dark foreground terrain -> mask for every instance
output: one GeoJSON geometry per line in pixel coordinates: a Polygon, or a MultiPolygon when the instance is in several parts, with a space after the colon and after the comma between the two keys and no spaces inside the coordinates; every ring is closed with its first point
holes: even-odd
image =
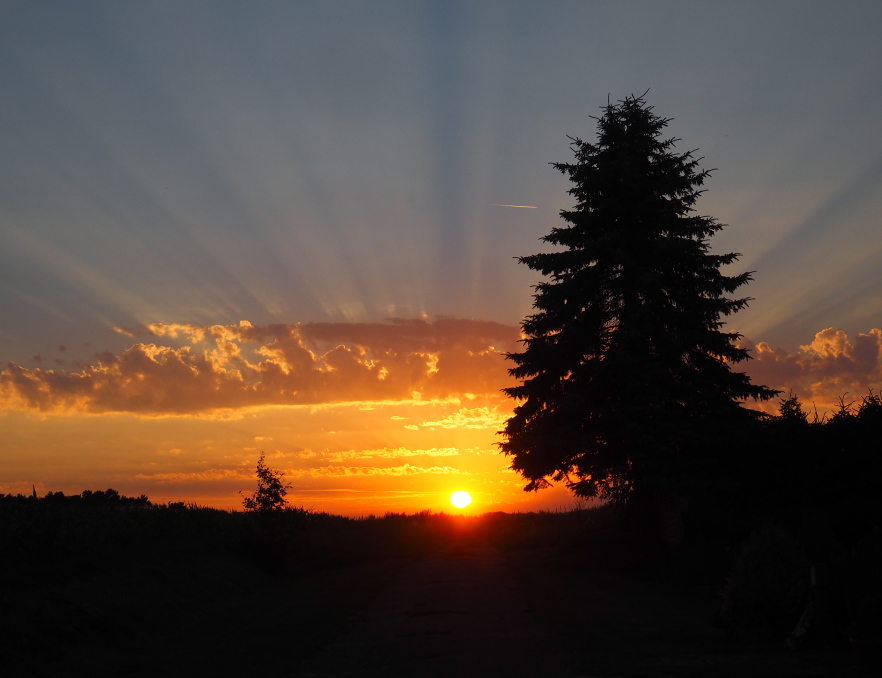
{"type": "Polygon", "coordinates": [[[293,513],[271,523],[251,516],[181,508],[101,515],[94,530],[94,516],[80,513],[71,524],[53,514],[29,524],[23,514],[4,514],[4,567],[0,608],[0,675],[7,676],[375,676],[814,676],[872,676],[843,642],[811,642],[793,651],[778,637],[715,626],[720,600],[714,583],[681,576],[612,540],[582,538],[596,531],[597,513],[498,515],[462,519],[424,514],[357,521],[293,513]],[[40,528],[42,537],[13,532],[11,518],[21,527],[40,528]],[[51,524],[59,531],[50,539],[44,537],[51,524]]]}

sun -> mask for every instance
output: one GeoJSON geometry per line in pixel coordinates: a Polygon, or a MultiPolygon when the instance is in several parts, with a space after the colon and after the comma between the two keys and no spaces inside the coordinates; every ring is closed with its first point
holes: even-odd
{"type": "Polygon", "coordinates": [[[469,505],[472,500],[471,496],[468,492],[460,490],[452,493],[450,497],[450,503],[457,508],[463,508],[469,505]]]}

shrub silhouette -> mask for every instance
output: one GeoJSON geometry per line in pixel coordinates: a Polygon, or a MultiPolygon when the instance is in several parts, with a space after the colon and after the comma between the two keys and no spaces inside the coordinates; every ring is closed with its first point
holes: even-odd
{"type": "Polygon", "coordinates": [[[265,462],[265,454],[261,454],[257,464],[256,471],[258,482],[257,490],[249,497],[244,496],[240,490],[239,494],[243,496],[243,505],[246,512],[269,513],[284,510],[287,506],[286,494],[291,485],[283,482],[284,474],[268,467],[265,462]]]}

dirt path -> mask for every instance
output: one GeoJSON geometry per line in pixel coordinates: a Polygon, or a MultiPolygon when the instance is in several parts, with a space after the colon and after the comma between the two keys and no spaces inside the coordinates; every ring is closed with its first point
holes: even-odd
{"type": "Polygon", "coordinates": [[[502,676],[509,678],[544,676],[550,678],[575,678],[567,668],[563,650],[540,627],[525,601],[514,575],[497,550],[485,544],[461,544],[448,552],[419,561],[405,574],[379,595],[373,604],[360,616],[351,631],[323,649],[299,669],[298,678],[360,676],[409,676],[455,678],[502,676]]]}

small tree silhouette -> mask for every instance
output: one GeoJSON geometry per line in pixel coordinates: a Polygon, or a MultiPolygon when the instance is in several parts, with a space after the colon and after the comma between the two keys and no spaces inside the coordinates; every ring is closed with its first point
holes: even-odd
{"type": "Polygon", "coordinates": [[[265,462],[265,454],[262,453],[257,463],[256,472],[258,483],[257,489],[251,496],[247,497],[239,490],[239,494],[243,496],[243,504],[245,511],[251,512],[266,513],[284,510],[287,506],[286,494],[291,485],[283,482],[284,473],[268,468],[265,462]]]}
{"type": "Polygon", "coordinates": [[[788,398],[780,398],[779,411],[779,415],[782,420],[804,423],[808,421],[806,412],[804,410],[801,403],[796,395],[791,390],[788,398]]]}

